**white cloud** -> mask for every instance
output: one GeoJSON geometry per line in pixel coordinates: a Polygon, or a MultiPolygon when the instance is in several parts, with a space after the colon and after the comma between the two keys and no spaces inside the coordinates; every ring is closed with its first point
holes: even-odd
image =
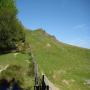
{"type": "Polygon", "coordinates": [[[86,29],[89,27],[85,24],[79,24],[81,25],[77,25],[72,28],[75,29],[84,29],[82,28],[86,29]]]}

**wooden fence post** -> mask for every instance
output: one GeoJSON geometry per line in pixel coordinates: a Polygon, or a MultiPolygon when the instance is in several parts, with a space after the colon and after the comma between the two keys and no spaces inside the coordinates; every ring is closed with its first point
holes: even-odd
{"type": "Polygon", "coordinates": [[[49,86],[47,84],[46,89],[47,90],[49,90],[49,86]]]}
{"type": "Polygon", "coordinates": [[[37,84],[35,87],[34,85],[34,90],[40,90],[40,88],[37,84]]]}

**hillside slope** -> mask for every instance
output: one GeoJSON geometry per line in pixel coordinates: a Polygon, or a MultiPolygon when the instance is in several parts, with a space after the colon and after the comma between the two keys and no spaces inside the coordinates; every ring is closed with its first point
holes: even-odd
{"type": "Polygon", "coordinates": [[[90,88],[90,50],[88,49],[81,48],[73,46],[66,44],[63,43],[56,40],[55,37],[49,35],[44,31],[43,31],[40,29],[39,29],[35,31],[26,31],[26,33],[27,41],[31,44],[32,52],[34,55],[39,67],[41,73],[45,73],[49,80],[55,84],[61,90],[89,90],[90,88]]]}

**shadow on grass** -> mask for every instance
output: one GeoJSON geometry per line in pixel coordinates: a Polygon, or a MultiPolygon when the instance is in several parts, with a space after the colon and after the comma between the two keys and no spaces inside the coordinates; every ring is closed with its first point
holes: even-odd
{"type": "Polygon", "coordinates": [[[11,81],[9,81],[5,79],[1,79],[0,82],[0,90],[23,90],[20,86],[19,81],[17,79],[16,81],[14,77],[11,81]]]}
{"type": "Polygon", "coordinates": [[[16,52],[17,51],[16,48],[11,49],[11,48],[6,49],[8,48],[4,49],[1,49],[0,47],[0,55],[7,54],[11,52],[16,52]]]}

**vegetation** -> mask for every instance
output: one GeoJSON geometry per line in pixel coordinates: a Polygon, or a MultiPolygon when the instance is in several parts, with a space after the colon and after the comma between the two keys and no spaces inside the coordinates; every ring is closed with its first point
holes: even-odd
{"type": "Polygon", "coordinates": [[[35,31],[27,31],[26,33],[27,35],[26,40],[31,43],[32,51],[33,55],[34,55],[39,67],[40,72],[46,74],[46,75],[52,83],[53,82],[58,88],[59,86],[60,90],[89,90],[90,88],[90,57],[90,49],[88,49],[77,47],[62,43],[56,40],[56,38],[47,34],[46,32],[40,29],[39,29],[35,31]]]}
{"type": "Polygon", "coordinates": [[[34,80],[34,76],[33,78],[34,74],[33,65],[31,58],[28,54],[16,53],[10,53],[8,54],[0,55],[0,80],[4,78],[5,79],[9,81],[10,82],[14,77],[15,79],[15,80],[19,81],[21,87],[25,90],[27,89],[28,90],[33,90],[34,80]],[[8,66],[5,70],[1,70],[4,69],[6,66],[8,66]]]}
{"type": "Polygon", "coordinates": [[[13,50],[17,50],[17,52],[14,52],[3,54],[0,55],[0,79],[5,78],[10,81],[13,77],[17,80],[19,80],[21,87],[25,89],[23,90],[33,90],[34,81],[34,67],[32,61],[31,53],[33,53],[34,57],[36,60],[38,64],[40,72],[38,73],[44,73],[49,79],[52,82],[58,87],[61,89],[59,90],[89,90],[90,88],[90,49],[88,49],[72,46],[58,41],[55,37],[48,34],[44,31],[41,29],[40,29],[33,31],[28,30],[24,31],[24,28],[17,18],[16,16],[18,11],[17,11],[14,0],[0,0],[0,53],[8,52],[13,50]],[[26,37],[25,35],[26,33],[26,37]]]}
{"type": "Polygon", "coordinates": [[[33,68],[34,70],[33,64],[31,60],[31,55],[29,55],[30,51],[29,45],[25,40],[25,31],[23,26],[19,20],[18,21],[17,14],[18,12],[15,4],[15,0],[0,0],[0,83],[3,78],[9,81],[10,81],[14,78],[16,80],[20,82],[20,86],[26,90],[26,89],[29,90],[33,89],[34,82],[33,81],[34,72],[33,68]]]}
{"type": "Polygon", "coordinates": [[[17,14],[17,10],[15,5],[15,1],[13,0],[0,0],[0,52],[6,51],[14,49],[18,48],[17,47],[18,42],[24,42],[25,40],[25,38],[24,29],[22,25],[18,20],[16,16],[17,14]]]}

